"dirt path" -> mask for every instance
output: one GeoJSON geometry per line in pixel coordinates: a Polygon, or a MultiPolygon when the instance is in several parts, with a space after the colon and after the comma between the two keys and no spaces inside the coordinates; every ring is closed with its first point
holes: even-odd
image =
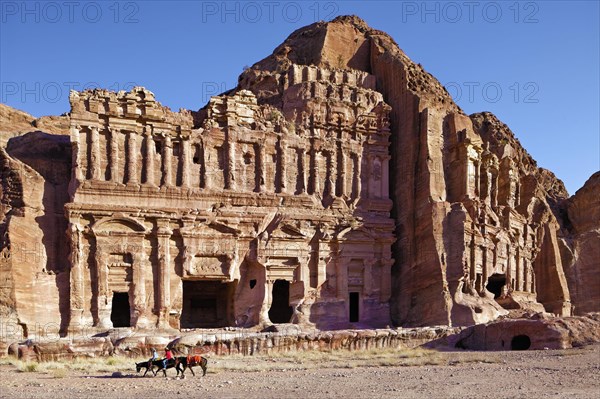
{"type": "MultiPolygon", "coordinates": [[[[55,375],[36,372],[19,372],[13,365],[0,366],[0,398],[126,398],[175,397],[280,398],[286,397],[317,398],[346,397],[363,398],[397,397],[408,398],[530,398],[600,398],[600,345],[577,349],[556,351],[500,352],[448,352],[439,354],[439,365],[331,368],[326,364],[277,371],[279,359],[274,358],[266,371],[227,371],[222,365],[230,360],[211,358],[213,369],[204,377],[188,375],[182,380],[174,379],[175,371],[169,370],[170,377],[140,378],[129,370],[123,370],[123,377],[112,377],[110,373],[85,373],[70,371],[65,375],[55,375]]],[[[259,360],[249,357],[235,360],[250,366],[259,360]]]]}

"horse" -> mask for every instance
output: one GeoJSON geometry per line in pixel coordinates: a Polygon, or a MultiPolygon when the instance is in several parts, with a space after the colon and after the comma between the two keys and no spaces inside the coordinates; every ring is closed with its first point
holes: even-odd
{"type": "Polygon", "coordinates": [[[179,370],[178,361],[175,359],[158,359],[160,360],[147,361],[136,363],[136,371],[139,373],[143,367],[147,369],[143,375],[144,378],[147,373],[150,369],[153,373],[156,377],[157,372],[161,370],[163,371],[163,374],[166,378],[166,369],[176,367],[177,371],[177,375],[179,375],[179,370]],[[155,366],[158,369],[154,370],[155,366]]]}
{"type": "Polygon", "coordinates": [[[195,377],[195,373],[192,367],[196,366],[200,366],[203,371],[203,376],[207,375],[206,374],[207,368],[207,360],[205,357],[198,355],[190,355],[186,356],[177,357],[177,376],[181,370],[182,378],[185,378],[184,373],[187,368],[189,368],[195,377]],[[183,370],[180,369],[180,366],[183,366],[183,370]]]}
{"type": "Polygon", "coordinates": [[[136,372],[139,373],[143,367],[144,368],[147,369],[146,370],[142,377],[145,377],[148,371],[152,370],[152,371],[156,376],[156,372],[154,372],[153,367],[152,361],[145,361],[143,362],[135,363],[136,367],[136,372]]]}

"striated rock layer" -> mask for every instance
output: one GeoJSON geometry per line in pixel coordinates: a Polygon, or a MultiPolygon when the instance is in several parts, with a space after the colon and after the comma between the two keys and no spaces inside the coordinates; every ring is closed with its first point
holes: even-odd
{"type": "Polygon", "coordinates": [[[273,54],[244,71],[235,90],[213,98],[202,110],[173,112],[156,101],[152,92],[140,87],[117,93],[101,90],[70,93],[71,111],[68,116],[38,119],[3,106],[0,110],[2,132],[0,226],[2,244],[0,306],[4,320],[20,327],[22,336],[39,335],[36,323],[44,326],[41,331],[122,328],[260,327],[289,322],[322,329],[438,325],[468,325],[487,322],[509,313],[548,312],[563,316],[599,310],[598,295],[599,180],[597,174],[571,200],[559,179],[537,165],[508,128],[489,112],[466,116],[435,78],[409,59],[387,34],[370,28],[358,17],[341,17],[328,23],[319,22],[295,31],[273,54]],[[60,135],[69,125],[69,136],[60,135]]]}

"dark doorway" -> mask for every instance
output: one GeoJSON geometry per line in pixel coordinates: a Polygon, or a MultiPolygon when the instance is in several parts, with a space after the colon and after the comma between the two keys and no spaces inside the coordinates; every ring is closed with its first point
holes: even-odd
{"type": "Polygon", "coordinates": [[[359,320],[359,293],[357,292],[350,292],[349,295],[349,321],[352,322],[358,322],[359,320]]]}
{"type": "Polygon", "coordinates": [[[233,283],[222,283],[219,281],[183,281],[183,307],[180,322],[180,328],[213,328],[229,326],[232,306],[233,287],[233,283]]]}
{"type": "Polygon", "coordinates": [[[293,310],[289,303],[289,293],[290,283],[285,280],[276,280],[273,286],[272,293],[272,302],[271,307],[268,313],[271,322],[276,323],[289,323],[293,312],[293,310]]]}
{"type": "Polygon", "coordinates": [[[506,283],[506,276],[503,274],[494,274],[489,277],[487,282],[486,289],[490,292],[494,294],[494,298],[499,298],[502,292],[502,289],[506,283]]]}
{"type": "Polygon", "coordinates": [[[112,301],[111,320],[114,328],[121,327],[130,327],[130,315],[129,294],[126,292],[114,292],[112,301]]]}
{"type": "Polygon", "coordinates": [[[517,335],[512,338],[511,343],[511,350],[525,350],[529,349],[531,345],[531,341],[529,337],[526,335],[517,335]]]}

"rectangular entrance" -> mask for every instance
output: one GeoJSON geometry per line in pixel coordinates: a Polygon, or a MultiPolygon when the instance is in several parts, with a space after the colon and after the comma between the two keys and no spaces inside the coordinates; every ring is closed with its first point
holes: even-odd
{"type": "Polygon", "coordinates": [[[359,320],[359,293],[357,292],[350,292],[349,295],[349,322],[358,322],[359,320]]]}
{"type": "Polygon", "coordinates": [[[113,294],[111,314],[111,320],[114,328],[123,327],[130,327],[130,315],[129,294],[126,292],[114,292],[113,294]]]}
{"type": "Polygon", "coordinates": [[[229,326],[231,325],[232,311],[232,299],[234,290],[233,283],[222,283],[219,281],[183,281],[183,307],[180,322],[180,328],[215,328],[229,326]]]}

